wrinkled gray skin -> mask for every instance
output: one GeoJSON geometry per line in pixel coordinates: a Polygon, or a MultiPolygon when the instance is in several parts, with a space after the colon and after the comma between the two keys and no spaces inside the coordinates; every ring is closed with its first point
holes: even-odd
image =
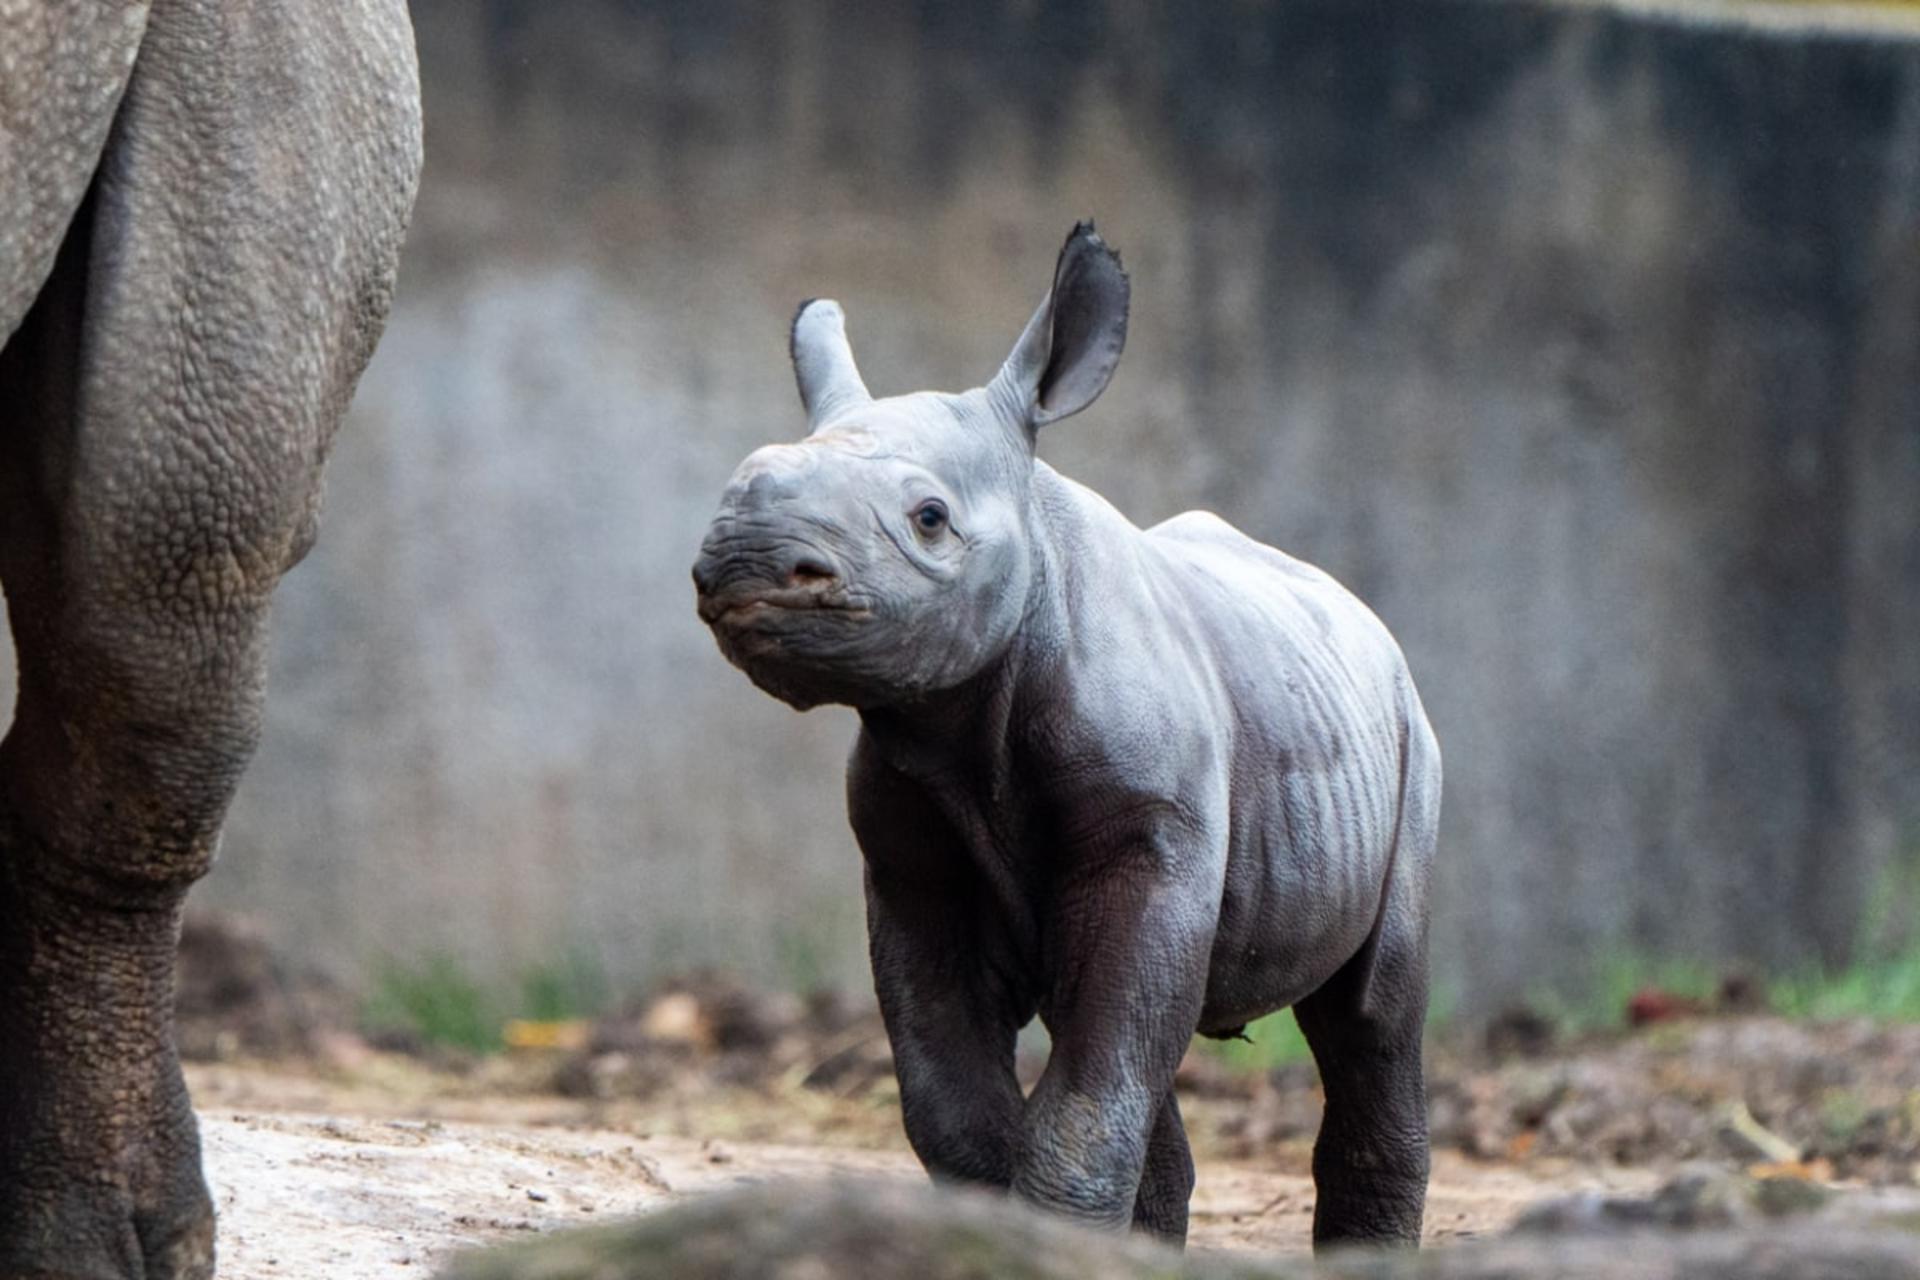
{"type": "Polygon", "coordinates": [[[1429,1167],[1420,1038],[1426,1002],[1427,887],[1440,799],[1440,754],[1399,650],[1378,619],[1327,574],[1245,537],[1211,514],[1190,512],[1145,531],[1034,457],[1035,430],[1086,407],[1105,387],[1124,345],[1128,284],[1117,257],[1084,225],[1062,249],[1052,290],[993,383],[965,394],[870,399],[854,368],[835,303],[809,302],[795,319],[792,351],[813,434],[754,452],[733,475],[694,570],[700,610],[726,655],[763,689],[798,708],[846,702],[863,720],[847,776],[851,821],[864,855],[874,978],[895,1055],[908,1139],[935,1177],[989,1184],[1078,1218],[1184,1238],[1193,1170],[1171,1083],[1192,1034],[1227,1035],[1264,1013],[1292,1005],[1320,1066],[1328,1105],[1315,1153],[1315,1242],[1417,1242],[1429,1167]],[[1037,1012],[1053,1036],[1051,1062],[1029,1098],[1013,1074],[1015,1032],[1037,1012]]]}
{"type": "Polygon", "coordinates": [[[171,1041],[173,955],[182,898],[212,860],[220,823],[258,733],[269,594],[314,538],[323,462],[333,431],[384,322],[420,160],[417,72],[404,0],[20,0],[0,6],[0,573],[20,666],[17,715],[0,747],[0,1280],[176,1280],[213,1274],[213,1223],[192,1116],[171,1041]]]}

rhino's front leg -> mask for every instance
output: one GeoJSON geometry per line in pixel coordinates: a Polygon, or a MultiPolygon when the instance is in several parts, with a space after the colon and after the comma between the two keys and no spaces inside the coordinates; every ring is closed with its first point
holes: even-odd
{"type": "Polygon", "coordinates": [[[906,1134],[919,1159],[936,1179],[1007,1188],[1013,1179],[1023,1101],[1014,1071],[1015,1021],[995,1013],[983,976],[956,962],[968,945],[942,930],[920,930],[869,892],[869,917],[876,987],[892,1048],[906,1134]]]}
{"type": "Polygon", "coordinates": [[[1218,881],[1175,864],[1165,843],[1154,840],[1063,886],[1049,929],[1055,968],[1047,1013],[1054,1044],[1049,1066],[1028,1102],[1014,1190],[1036,1204],[1100,1225],[1120,1227],[1132,1221],[1155,1234],[1182,1237],[1192,1174],[1172,1097],[1173,1076],[1199,1019],[1214,928],[1218,881]]]}
{"type": "Polygon", "coordinates": [[[850,777],[850,813],[867,862],[866,889],[872,970],[900,1087],[904,1127],[918,1157],[934,1178],[1006,1188],[1012,1181],[1024,1102],[1014,1069],[1015,1038],[1026,1017],[998,978],[981,925],[981,887],[938,813],[912,785],[858,750],[850,777]]]}

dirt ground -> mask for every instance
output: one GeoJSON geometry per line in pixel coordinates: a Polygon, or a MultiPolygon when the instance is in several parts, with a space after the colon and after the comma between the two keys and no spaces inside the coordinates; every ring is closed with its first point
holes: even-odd
{"type": "MultiPolygon", "coordinates": [[[[858,1118],[756,1114],[739,1100],[662,1110],[478,1091],[470,1082],[452,1082],[436,1097],[432,1078],[386,1062],[387,1074],[348,1081],[277,1065],[197,1064],[188,1074],[200,1110],[206,1165],[219,1208],[221,1274],[229,1280],[281,1277],[376,1280],[424,1274],[457,1249],[647,1211],[674,1200],[770,1179],[851,1173],[915,1179],[923,1176],[899,1136],[858,1118]],[[694,1136],[694,1125],[727,1134],[776,1134],[787,1139],[694,1136]],[[816,1126],[812,1141],[798,1141],[797,1125],[816,1126]]],[[[1304,1147],[1284,1146],[1264,1160],[1202,1156],[1194,1202],[1192,1244],[1203,1249],[1304,1252],[1313,1196],[1304,1147]]],[[[1524,1207],[1545,1196],[1586,1189],[1647,1190],[1658,1180],[1651,1171],[1538,1160],[1523,1167],[1437,1152],[1428,1213],[1428,1237],[1435,1242],[1503,1231],[1524,1207]]]]}
{"type": "MultiPolygon", "coordinates": [[[[903,1139],[890,1055],[872,1004],[824,992],[808,999],[748,989],[719,975],[692,975],[626,1001],[591,1021],[505,1024],[497,1052],[463,1056],[413,1036],[368,1027],[338,990],[287,978],[259,933],[225,923],[190,926],[182,949],[179,1039],[202,1124],[206,1165],[221,1214],[222,1276],[361,1280],[422,1274],[458,1248],[651,1210],[675,1200],[760,1181],[846,1173],[920,1179],[903,1139]]],[[[1779,1018],[1732,988],[1719,1002],[1685,1001],[1652,990],[1636,993],[1617,1032],[1568,1040],[1535,1015],[1502,1017],[1473,1042],[1430,1045],[1428,1080],[1435,1161],[1426,1221],[1431,1244],[1503,1232],[1536,1203],[1590,1190],[1643,1196],[1686,1164],[1824,1185],[1910,1189],[1920,1182],[1920,1025],[1810,1024],[1779,1018]]],[[[1200,1250],[1305,1251],[1311,1215],[1310,1147],[1321,1116],[1317,1078],[1306,1061],[1248,1072],[1199,1050],[1188,1055],[1176,1082],[1199,1169],[1190,1240],[1200,1250]]],[[[1045,1066],[1045,1043],[1023,1041],[1016,1068],[1029,1086],[1045,1066]]]]}

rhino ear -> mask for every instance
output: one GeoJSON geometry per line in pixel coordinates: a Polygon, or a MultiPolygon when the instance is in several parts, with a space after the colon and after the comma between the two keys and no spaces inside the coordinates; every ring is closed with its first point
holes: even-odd
{"type": "Polygon", "coordinates": [[[1124,348],[1131,286],[1118,254],[1103,241],[1089,220],[1075,225],[1059,255],[1051,292],[1032,318],[993,384],[1023,408],[1029,425],[1039,427],[1078,412],[1092,403],[1107,386],[1124,348]]]}
{"type": "Polygon", "coordinates": [[[828,299],[810,299],[799,305],[790,330],[790,353],[802,402],[809,416],[810,430],[817,430],[855,407],[870,403],[871,397],[859,374],[845,334],[844,315],[838,303],[828,299]]]}

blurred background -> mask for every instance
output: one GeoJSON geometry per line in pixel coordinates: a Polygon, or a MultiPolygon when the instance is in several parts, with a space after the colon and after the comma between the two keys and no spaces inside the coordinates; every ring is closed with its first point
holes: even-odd
{"type": "Polygon", "coordinates": [[[971,387],[991,376],[1049,282],[1055,249],[1075,219],[1090,215],[1125,256],[1135,288],[1128,356],[1095,409],[1044,434],[1041,454],[1145,524],[1199,506],[1338,575],[1400,638],[1445,750],[1448,777],[1432,946],[1441,1005],[1473,1018],[1517,1000],[1576,1000],[1623,965],[1692,964],[1784,975],[1902,945],[1920,839],[1920,43],[1894,10],[1808,21],[1755,5],[1748,21],[1571,5],[1458,2],[1035,0],[866,4],[838,0],[414,0],[427,112],[427,169],[392,323],[336,447],[323,540],[281,591],[267,731],[198,904],[256,918],[284,957],[355,982],[431,963],[504,988],[555,967],[616,989],[710,963],[774,986],[866,988],[858,856],[844,820],[840,768],[857,723],[844,709],[793,714],[728,667],[695,617],[688,568],[726,476],[750,449],[803,431],[783,344],[798,299],[837,296],[875,393],[971,387]]]}

